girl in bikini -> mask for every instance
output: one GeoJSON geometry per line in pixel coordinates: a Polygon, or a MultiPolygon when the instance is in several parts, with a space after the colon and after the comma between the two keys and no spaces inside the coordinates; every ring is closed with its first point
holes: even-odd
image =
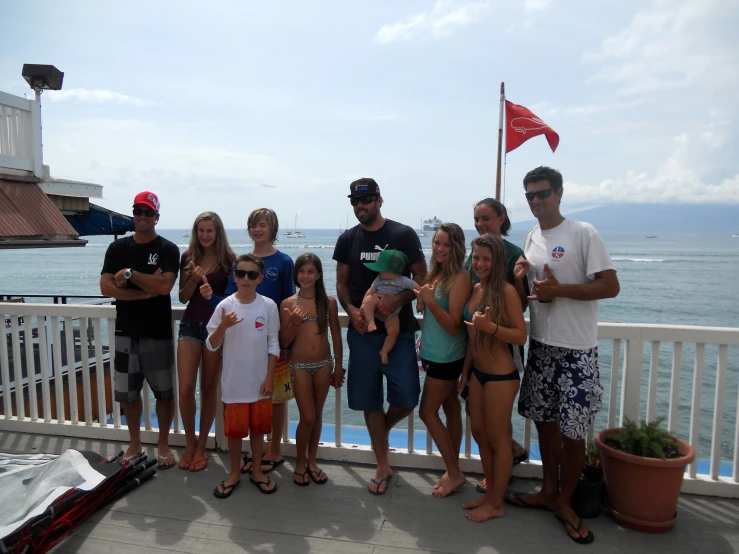
{"type": "Polygon", "coordinates": [[[472,296],[463,310],[469,334],[467,350],[459,391],[470,381],[469,400],[473,433],[479,439],[479,449],[487,485],[485,495],[462,506],[470,511],[465,515],[469,520],[481,522],[491,518],[503,516],[503,496],[511,475],[513,456],[511,447],[512,431],[510,423],[514,399],[519,389],[520,375],[507,344],[522,345],[528,340],[520,299],[515,287],[506,282],[506,250],[502,239],[489,233],[472,240],[472,269],[481,282],[473,288],[472,296]]]}
{"type": "Polygon", "coordinates": [[[322,413],[330,386],[340,387],[344,380],[342,339],[336,299],[326,294],[322,273],[321,260],[315,254],[307,253],[296,258],[292,279],[299,290],[296,294],[284,300],[281,305],[282,316],[280,337],[283,346],[291,345],[290,369],[300,418],[296,433],[297,457],[293,481],[297,486],[308,486],[311,479],[317,484],[325,484],[329,477],[318,467],[316,457],[322,426],[322,413]],[[332,358],[328,337],[330,327],[334,354],[332,358]]]}

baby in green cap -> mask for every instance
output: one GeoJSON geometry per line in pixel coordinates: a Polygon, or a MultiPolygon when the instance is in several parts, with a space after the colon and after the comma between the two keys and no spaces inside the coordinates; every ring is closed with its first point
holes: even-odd
{"type": "MultiPolygon", "coordinates": [[[[375,321],[375,309],[379,301],[379,296],[386,295],[394,296],[406,290],[419,289],[419,285],[409,278],[401,275],[408,263],[408,258],[402,251],[389,249],[381,252],[376,262],[365,264],[367,268],[379,273],[364,297],[361,308],[368,325],[368,331],[372,332],[378,330],[375,321]]],[[[383,364],[388,364],[388,355],[396,343],[399,333],[399,315],[402,305],[384,319],[387,336],[380,352],[381,359],[383,364]]],[[[422,300],[418,298],[418,310],[422,311],[422,300]]]]}

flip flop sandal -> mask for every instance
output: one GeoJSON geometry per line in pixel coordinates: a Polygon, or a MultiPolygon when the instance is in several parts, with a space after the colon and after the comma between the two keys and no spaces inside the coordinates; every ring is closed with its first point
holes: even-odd
{"type": "Polygon", "coordinates": [[[141,450],[141,451],[135,454],[128,456],[123,456],[118,460],[120,464],[127,463],[131,463],[137,458],[145,454],[145,450],[141,450]]]}
{"type": "Polygon", "coordinates": [[[250,477],[250,482],[257,487],[260,492],[264,494],[274,494],[277,490],[277,486],[276,482],[273,489],[263,488],[264,487],[268,487],[274,482],[269,478],[265,481],[257,481],[250,477]]]}
{"type": "Polygon", "coordinates": [[[198,460],[192,459],[189,468],[189,472],[197,472],[202,471],[206,469],[208,464],[208,456],[206,453],[203,459],[198,460]]]}
{"type": "Polygon", "coordinates": [[[157,455],[157,469],[162,471],[170,469],[176,465],[174,453],[170,453],[169,455],[163,456],[157,455]],[[166,462],[171,459],[171,464],[166,462]]]}
{"type": "Polygon", "coordinates": [[[187,471],[189,471],[193,460],[194,456],[185,456],[183,455],[180,460],[179,464],[178,465],[179,469],[187,471]]]}
{"type": "Polygon", "coordinates": [[[240,481],[238,481],[231,485],[225,485],[225,480],[218,485],[223,489],[220,492],[218,486],[214,489],[213,493],[216,498],[223,499],[228,498],[232,493],[235,488],[239,485],[240,481]]]}
{"type": "Polygon", "coordinates": [[[370,494],[377,495],[384,495],[389,487],[389,481],[392,477],[392,474],[383,478],[378,481],[373,478],[370,479],[371,483],[374,483],[377,487],[377,491],[372,491],[368,485],[368,490],[370,494]],[[386,484],[385,490],[381,490],[381,485],[384,481],[386,484]]]}
{"type": "Polygon", "coordinates": [[[293,479],[294,484],[298,486],[305,487],[310,485],[310,480],[306,478],[308,471],[305,472],[301,474],[296,471],[293,473],[294,477],[297,476],[301,478],[301,481],[296,481],[298,480],[293,479]]]}
{"type": "Polygon", "coordinates": [[[521,508],[543,510],[541,511],[553,512],[552,509],[543,504],[533,504],[526,502],[522,497],[527,495],[521,493],[511,493],[504,496],[504,501],[508,504],[521,508]]]}
{"type": "Polygon", "coordinates": [[[243,458],[244,464],[240,471],[241,474],[247,474],[251,473],[251,468],[247,469],[245,469],[246,465],[250,464],[248,463],[253,463],[253,459],[248,452],[243,458]]]}
{"type": "Polygon", "coordinates": [[[514,466],[528,460],[530,456],[528,450],[524,449],[524,452],[518,456],[514,457],[513,460],[513,464],[514,466]]]}
{"type": "Polygon", "coordinates": [[[318,471],[309,469],[306,471],[309,473],[311,480],[315,483],[320,485],[324,484],[328,481],[328,477],[324,474],[325,475],[323,479],[318,478],[323,471],[319,469],[318,471]]]}
{"type": "Polygon", "coordinates": [[[286,462],[284,457],[278,461],[270,460],[262,460],[262,466],[270,466],[266,469],[263,469],[262,472],[266,474],[272,471],[286,462]]]}
{"type": "Polygon", "coordinates": [[[568,536],[570,539],[579,544],[591,544],[594,540],[594,536],[592,531],[588,531],[588,535],[585,537],[580,536],[579,534],[583,524],[582,518],[577,526],[576,526],[570,521],[563,518],[557,515],[555,516],[564,526],[568,536]],[[578,536],[576,537],[571,535],[568,530],[568,527],[575,531],[578,536]]]}
{"type": "Polygon", "coordinates": [[[486,479],[483,479],[482,481],[477,484],[475,488],[478,493],[485,494],[486,492],[486,488],[487,482],[486,484],[486,479]]]}

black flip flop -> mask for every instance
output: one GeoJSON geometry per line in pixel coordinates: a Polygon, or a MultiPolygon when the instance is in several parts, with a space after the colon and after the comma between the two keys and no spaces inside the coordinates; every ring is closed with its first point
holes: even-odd
{"type": "Polygon", "coordinates": [[[514,466],[521,463],[526,461],[529,460],[530,455],[528,451],[529,450],[524,449],[523,453],[513,458],[513,464],[514,466]]]}
{"type": "Polygon", "coordinates": [[[543,504],[533,504],[526,502],[522,497],[527,495],[521,493],[515,492],[504,496],[504,501],[508,504],[521,508],[542,510],[543,511],[553,512],[553,510],[547,506],[543,504]]]}
{"type": "Polygon", "coordinates": [[[296,476],[300,477],[303,480],[299,481],[296,481],[295,478],[293,480],[294,484],[298,486],[305,487],[310,485],[310,480],[306,480],[306,475],[308,474],[308,470],[302,474],[301,474],[296,471],[292,473],[296,476]]]}
{"type": "Polygon", "coordinates": [[[323,470],[314,471],[316,470],[307,469],[308,474],[309,473],[311,480],[315,483],[320,485],[325,484],[328,480],[328,476],[325,476],[324,479],[319,479],[318,477],[322,471],[323,470]]]}
{"type": "Polygon", "coordinates": [[[269,477],[266,481],[257,481],[250,477],[250,482],[257,487],[260,492],[264,494],[271,494],[277,491],[277,487],[276,482],[274,488],[270,489],[266,489],[261,487],[269,487],[272,481],[269,477]]]}
{"type": "Polygon", "coordinates": [[[251,473],[251,469],[245,469],[246,465],[250,463],[253,463],[253,459],[248,452],[243,458],[244,464],[244,466],[240,469],[240,473],[243,474],[247,474],[251,473]]]}
{"type": "Polygon", "coordinates": [[[261,466],[269,466],[269,468],[265,470],[264,468],[262,471],[264,474],[269,473],[286,462],[284,457],[278,461],[270,460],[262,460],[261,466]]]}
{"type": "Polygon", "coordinates": [[[389,487],[389,481],[394,475],[390,475],[379,480],[379,481],[372,478],[369,480],[377,486],[377,491],[373,491],[368,487],[368,493],[375,495],[384,495],[387,491],[389,487]],[[381,485],[384,481],[386,484],[385,490],[381,490],[381,485]]]}
{"type": "Polygon", "coordinates": [[[239,485],[240,481],[238,481],[231,485],[225,485],[225,480],[219,483],[223,490],[221,491],[218,490],[218,486],[214,489],[213,493],[216,498],[223,499],[228,498],[232,494],[234,489],[239,485]]]}
{"type": "Polygon", "coordinates": [[[593,533],[589,529],[587,537],[580,536],[580,531],[582,527],[583,523],[582,517],[577,527],[570,521],[563,518],[555,514],[555,516],[564,526],[568,536],[570,539],[579,544],[589,544],[594,541],[594,537],[593,533]],[[567,529],[569,527],[577,533],[577,537],[571,535],[567,529]]]}

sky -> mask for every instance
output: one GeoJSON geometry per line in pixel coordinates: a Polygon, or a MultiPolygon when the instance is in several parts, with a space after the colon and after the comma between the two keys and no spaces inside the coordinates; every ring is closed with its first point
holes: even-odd
{"type": "Polygon", "coordinates": [[[20,74],[23,63],[53,64],[65,73],[63,90],[42,95],[44,159],[54,177],[104,185],[103,206],[128,214],[135,193],[151,189],[161,198],[161,228],[186,228],[205,209],[219,212],[228,228],[244,228],[249,211],[260,206],[274,208],[283,227],[332,228],[355,223],[347,197],[349,182],[360,177],[374,177],[382,189],[385,216],[419,228],[422,219],[434,216],[472,228],[472,208],[479,199],[494,195],[500,82],[505,81],[507,100],[528,107],[561,135],[559,148],[553,154],[543,136],[533,138],[506,156],[504,200],[514,222],[531,219],[521,184],[526,171],[543,164],[559,169],[565,178],[564,211],[628,202],[739,204],[739,33],[739,0],[457,0],[293,1],[139,2],[0,0],[0,90],[21,96],[31,94],[20,74]]]}

